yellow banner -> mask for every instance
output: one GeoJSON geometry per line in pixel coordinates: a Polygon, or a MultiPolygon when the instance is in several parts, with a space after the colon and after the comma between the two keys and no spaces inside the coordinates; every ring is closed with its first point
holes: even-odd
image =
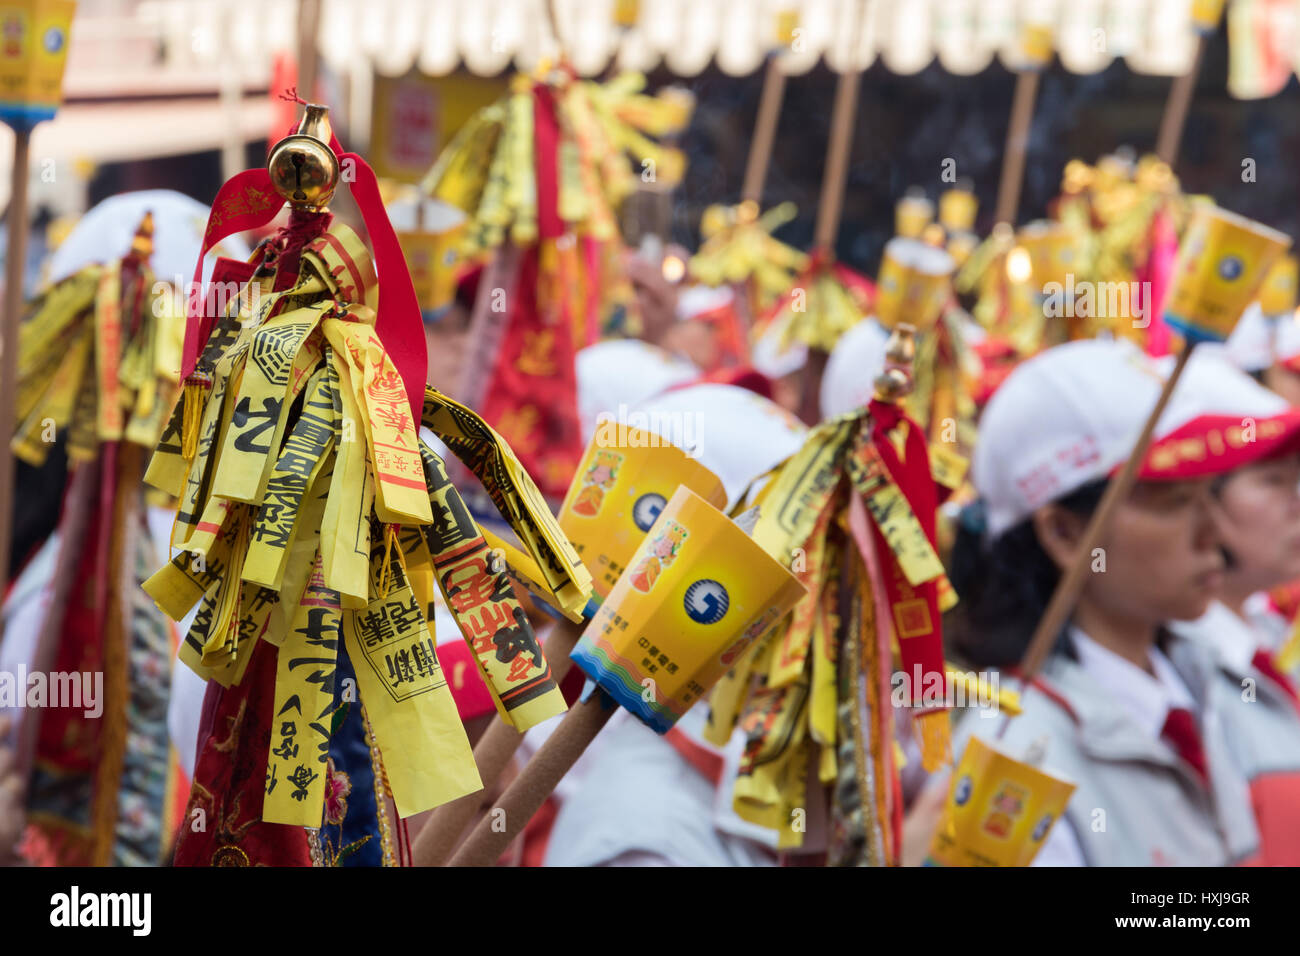
{"type": "MultiPolygon", "coordinates": [[[[385,595],[372,600],[365,609],[343,611],[343,630],[348,654],[354,666],[361,698],[376,735],[398,815],[408,817],[482,788],[473,755],[436,653],[436,640],[401,565],[400,550],[375,562],[379,571],[387,561],[394,584],[385,595]]],[[[379,582],[371,580],[377,594],[379,582]]]]}
{"type": "MultiPolygon", "coordinates": [[[[330,716],[334,708],[334,690],[341,616],[337,593],[326,588],[309,586],[295,609],[293,625],[278,653],[274,704],[262,819],[266,822],[318,828],[321,824],[330,737],[330,716]]],[[[319,554],[314,569],[320,575],[319,554]]]]}
{"type": "Polygon", "coordinates": [[[427,385],[421,423],[436,434],[483,485],[498,511],[515,532],[545,578],[546,589],[540,596],[574,621],[580,621],[592,589],[591,577],[573,546],[559,526],[537,487],[504,440],[472,410],[431,387],[427,385]]]}

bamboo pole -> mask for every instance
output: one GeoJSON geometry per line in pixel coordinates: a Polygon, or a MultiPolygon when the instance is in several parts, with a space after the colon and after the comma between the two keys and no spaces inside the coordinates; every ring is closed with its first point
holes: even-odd
{"type": "Polygon", "coordinates": [[[481,819],[451,861],[450,866],[491,866],[509,846],[617,710],[617,704],[602,691],[597,689],[567,713],[556,730],[507,789],[491,812],[481,819]]]}
{"type": "Polygon", "coordinates": [[[825,169],[814,234],[814,247],[828,249],[833,247],[840,222],[861,73],[859,69],[851,69],[839,75],[832,111],[831,127],[825,169]]]}
{"type": "Polygon", "coordinates": [[[995,222],[1005,222],[1014,227],[1018,211],[1030,130],[1039,80],[1039,71],[1035,69],[1025,69],[1018,72],[1013,99],[1012,111],[1005,144],[999,189],[995,210],[996,215],[995,222]]]}
{"type": "Polygon", "coordinates": [[[774,53],[768,57],[753,135],[748,155],[741,193],[741,201],[751,201],[760,205],[772,152],[785,89],[786,79],[779,55],[774,53]]]}
{"type": "MultiPolygon", "coordinates": [[[[483,791],[474,791],[436,809],[416,838],[413,848],[413,866],[443,866],[452,855],[469,825],[478,813],[483,791]]],[[[474,748],[474,757],[484,789],[492,788],[509,765],[522,741],[523,735],[503,721],[498,714],[474,748]]],[[[575,623],[564,618],[553,626],[545,642],[544,651],[557,684],[565,679],[572,667],[570,655],[582,633],[585,623],[575,623]]]]}
{"type": "Polygon", "coordinates": [[[317,102],[314,94],[318,70],[319,56],[317,44],[321,9],[321,0],[300,0],[298,12],[297,61],[297,87],[299,96],[308,102],[317,102]]]}
{"type": "MultiPolygon", "coordinates": [[[[0,436],[4,449],[0,457],[0,599],[7,591],[13,527],[14,496],[14,462],[8,446],[15,428],[19,327],[23,301],[23,285],[29,224],[28,187],[31,130],[16,128],[11,173],[11,189],[8,215],[3,314],[0,318],[0,436]]],[[[4,618],[0,616],[0,645],[4,638],[4,618]]]]}
{"type": "Polygon", "coordinates": [[[1171,86],[1162,118],[1157,139],[1156,155],[1172,168],[1176,161],[1190,105],[1203,56],[1206,43],[1205,35],[1198,35],[1192,62],[1187,72],[1175,78],[1171,86]]]}
{"type": "MultiPolygon", "coordinates": [[[[832,255],[841,217],[862,70],[851,64],[850,68],[839,75],[833,104],[825,167],[813,240],[814,250],[832,255]]],[[[810,347],[800,380],[799,418],[811,427],[820,420],[820,385],[828,358],[826,351],[810,347]]],[[[859,37],[863,6],[860,2],[854,4],[848,34],[854,42],[859,37]]],[[[850,49],[850,57],[856,57],[856,41],[850,49]]]]}

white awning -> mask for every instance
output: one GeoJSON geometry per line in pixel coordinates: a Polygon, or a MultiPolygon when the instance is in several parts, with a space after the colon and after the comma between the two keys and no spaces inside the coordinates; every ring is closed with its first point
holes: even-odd
{"type": "MultiPolygon", "coordinates": [[[[170,156],[221,149],[232,142],[245,143],[267,138],[271,120],[271,103],[266,94],[244,98],[228,109],[218,98],[180,99],[75,103],[62,107],[53,120],[39,124],[32,133],[30,199],[33,206],[44,203],[59,211],[78,211],[84,207],[84,178],[75,171],[80,166],[170,156]]],[[[14,132],[0,123],[0,209],[8,207],[14,132]]]]}
{"type": "MultiPolygon", "coordinates": [[[[799,75],[823,61],[836,70],[882,62],[893,73],[912,74],[935,62],[951,73],[969,76],[997,62],[1015,67],[1024,23],[1049,24],[1060,63],[1074,73],[1097,73],[1118,58],[1137,73],[1173,75],[1187,71],[1194,51],[1190,0],[640,0],[637,24],[627,29],[614,24],[615,0],[322,0],[317,43],[322,57],[338,71],[348,71],[367,61],[381,74],[393,76],[415,69],[429,75],[444,75],[461,67],[480,76],[530,69],[559,52],[546,9],[553,2],[565,53],[579,73],[595,76],[611,66],[647,71],[663,66],[679,76],[693,76],[714,65],[729,75],[758,71],[775,40],[778,15],[797,8],[799,36],[785,55],[786,71],[799,75]],[[855,3],[866,13],[857,44],[851,42],[855,3]]],[[[296,49],[298,0],[143,0],[126,22],[100,23],[89,9],[74,28],[69,65],[70,80],[83,68],[102,69],[113,62],[113,51],[88,49],[109,41],[120,51],[125,35],[147,50],[164,49],[168,69],[185,75],[218,67],[241,72],[247,83],[266,83],[272,53],[296,49]]]]}

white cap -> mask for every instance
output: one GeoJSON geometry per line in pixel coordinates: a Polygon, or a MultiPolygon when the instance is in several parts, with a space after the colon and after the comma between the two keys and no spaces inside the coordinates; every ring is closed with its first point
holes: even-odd
{"type": "Polygon", "coordinates": [[[730,503],[734,504],[751,482],[797,451],[805,440],[807,429],[800,421],[776,403],[739,386],[709,383],[691,386],[668,392],[642,404],[634,411],[647,414],[646,422],[631,419],[628,423],[655,432],[688,452],[722,481],[730,503]]]}
{"type": "Polygon", "coordinates": [[[783,347],[782,340],[793,316],[792,312],[784,311],[784,318],[779,316],[766,327],[751,348],[750,362],[756,370],[771,379],[777,380],[797,371],[806,364],[808,352],[807,346],[799,341],[793,341],[783,347]]]}
{"type": "Polygon", "coordinates": [[[874,392],[874,381],[884,370],[886,345],[890,334],[873,318],[866,318],[841,335],[829,356],[820,387],[820,406],[823,419],[830,419],[864,406],[869,402],[874,392]]]}
{"type": "MultiPolygon", "coordinates": [[[[972,466],[972,481],[985,503],[988,536],[994,539],[1030,516],[1037,509],[1111,473],[1127,459],[1162,388],[1168,363],[1155,362],[1126,341],[1082,340],[1050,348],[1016,367],[989,402],[980,422],[980,434],[972,466]]],[[[1154,441],[1159,441],[1193,420],[1216,409],[1231,414],[1231,397],[1224,399],[1220,389],[1205,386],[1224,370],[1240,375],[1220,360],[1215,364],[1189,365],[1156,426],[1154,441]]]]}
{"type": "MultiPolygon", "coordinates": [[[[138,227],[146,212],[152,212],[154,221],[154,251],[150,261],[157,280],[175,283],[179,275],[183,285],[191,281],[210,211],[209,207],[183,194],[170,190],[149,190],[122,194],[105,199],[86,213],[50,257],[49,282],[57,282],[92,264],[102,264],[126,256],[138,227]]],[[[238,234],[221,240],[215,253],[232,259],[245,260],[252,254],[250,248],[238,234]]],[[[214,259],[210,254],[205,263],[204,276],[210,275],[214,259]]]]}
{"type": "MultiPolygon", "coordinates": [[[[1287,401],[1271,390],[1261,385],[1237,366],[1226,349],[1215,349],[1206,345],[1199,345],[1194,351],[1176,389],[1176,393],[1186,391],[1188,403],[1199,403],[1202,415],[1226,415],[1255,418],[1268,418],[1286,412],[1290,407],[1287,401]]],[[[1170,373],[1176,361],[1175,356],[1165,356],[1155,361],[1163,376],[1170,373]]]]}
{"type": "Polygon", "coordinates": [[[734,292],[729,286],[712,287],[696,284],[680,290],[677,297],[677,315],[679,319],[685,320],[723,307],[733,302],[735,298],[734,292]]]}
{"type": "Polygon", "coordinates": [[[594,433],[598,418],[604,413],[618,417],[620,405],[629,408],[676,385],[698,379],[702,374],[697,366],[658,347],[636,339],[618,339],[604,341],[579,350],[575,359],[579,418],[584,440],[594,433]]]}
{"type": "Polygon", "coordinates": [[[1296,360],[1300,358],[1300,322],[1293,314],[1274,319],[1275,325],[1273,329],[1274,334],[1272,354],[1274,364],[1283,364],[1294,365],[1296,360]]]}
{"type": "Polygon", "coordinates": [[[1249,305],[1227,339],[1225,345],[1229,360],[1240,369],[1249,372],[1261,371],[1273,365],[1273,338],[1274,322],[1263,315],[1259,302],[1249,305]]]}

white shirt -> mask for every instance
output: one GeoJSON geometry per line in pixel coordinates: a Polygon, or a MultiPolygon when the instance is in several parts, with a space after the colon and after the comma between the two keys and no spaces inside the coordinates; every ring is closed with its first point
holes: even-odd
{"type": "MultiPolygon", "coordinates": [[[[1139,727],[1156,739],[1160,738],[1169,710],[1183,708],[1196,713],[1197,707],[1193,695],[1168,658],[1155,646],[1150,649],[1149,656],[1154,676],[1125,658],[1095,642],[1077,628],[1071,628],[1071,635],[1081,668],[1109,690],[1119,706],[1125,709],[1139,727]]],[[[1043,847],[1032,862],[1031,866],[1086,866],[1086,861],[1077,837],[1072,828],[1063,820],[1053,827],[1043,847]]]]}
{"type": "Polygon", "coordinates": [[[1197,641],[1214,650],[1225,664],[1243,673],[1250,673],[1253,665],[1253,656],[1266,645],[1256,628],[1219,601],[1213,601],[1202,618],[1189,622],[1181,622],[1173,626],[1176,633],[1197,641]]]}

